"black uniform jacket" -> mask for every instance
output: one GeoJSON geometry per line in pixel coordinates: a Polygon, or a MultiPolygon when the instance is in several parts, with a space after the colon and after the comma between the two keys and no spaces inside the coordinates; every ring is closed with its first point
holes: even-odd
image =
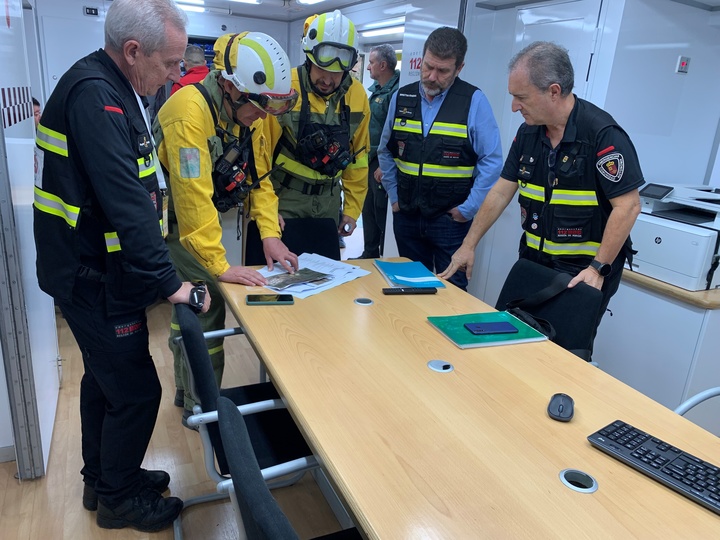
{"type": "Polygon", "coordinates": [[[60,301],[73,302],[77,297],[72,291],[90,281],[103,282],[109,315],[142,309],[151,304],[160,296],[170,296],[182,286],[170,260],[161,231],[162,197],[155,171],[152,141],[135,93],[128,80],[113,61],[102,49],[80,60],[61,78],[46,106],[36,139],[37,145],[44,153],[41,180],[36,180],[34,210],[34,231],[37,250],[37,272],[41,289],[60,301]]]}

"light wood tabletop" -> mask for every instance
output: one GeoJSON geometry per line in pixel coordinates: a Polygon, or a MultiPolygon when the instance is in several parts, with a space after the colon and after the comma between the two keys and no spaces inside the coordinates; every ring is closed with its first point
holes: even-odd
{"type": "Polygon", "coordinates": [[[288,306],[245,306],[247,287],[221,283],[222,292],[300,427],[362,531],[369,538],[392,539],[559,538],[716,538],[720,529],[720,517],[590,446],[587,436],[615,420],[623,420],[709,462],[720,463],[720,439],[550,342],[459,350],[428,323],[426,317],[492,311],[488,305],[449,284],[435,295],[384,296],[380,290],[387,285],[369,261],[352,261],[374,273],[288,306]],[[575,398],[575,417],[567,424],[550,419],[545,411],[550,397],[560,391],[575,398]],[[594,476],[599,489],[591,494],[571,490],[560,481],[559,473],[570,467],[594,476]],[[437,373],[426,366],[434,358],[453,364],[452,372],[437,373]],[[373,305],[357,305],[355,298],[370,298],[373,305]]]}

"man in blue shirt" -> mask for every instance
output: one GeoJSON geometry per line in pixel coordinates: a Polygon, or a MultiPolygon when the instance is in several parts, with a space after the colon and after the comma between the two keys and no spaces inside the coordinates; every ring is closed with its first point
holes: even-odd
{"type": "MultiPolygon", "coordinates": [[[[467,49],[467,40],[458,29],[441,27],[432,32],[424,44],[420,81],[404,86],[392,97],[378,150],[382,181],[393,209],[393,228],[400,256],[420,261],[432,271],[446,268],[453,254],[460,246],[485,196],[497,179],[502,166],[501,145],[498,127],[487,99],[481,90],[459,79],[467,49]]],[[[467,288],[468,281],[464,272],[456,272],[450,282],[463,289],[467,288]]]]}

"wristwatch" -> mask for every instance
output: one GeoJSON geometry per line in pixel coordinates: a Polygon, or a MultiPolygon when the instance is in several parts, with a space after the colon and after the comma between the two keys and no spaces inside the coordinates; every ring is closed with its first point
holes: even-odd
{"type": "Polygon", "coordinates": [[[590,266],[596,270],[601,277],[607,277],[611,272],[612,268],[610,264],[606,263],[602,263],[594,259],[590,262],[590,266]]]}
{"type": "Polygon", "coordinates": [[[197,313],[201,312],[204,305],[206,294],[206,286],[204,281],[192,281],[193,287],[191,290],[188,303],[193,310],[197,313]]]}

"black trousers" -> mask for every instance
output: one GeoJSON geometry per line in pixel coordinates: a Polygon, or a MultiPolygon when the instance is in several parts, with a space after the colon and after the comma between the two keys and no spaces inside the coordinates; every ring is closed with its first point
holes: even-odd
{"type": "Polygon", "coordinates": [[[101,502],[111,508],[139,492],[142,487],[140,469],[155,425],[161,396],[161,387],[149,349],[147,322],[145,308],[123,315],[110,317],[105,314],[104,287],[101,283],[78,279],[73,292],[73,304],[58,302],[60,309],[74,335],[82,354],[84,369],[80,390],[80,406],[82,437],[83,476],[85,483],[94,486],[101,502]]]}
{"type": "Polygon", "coordinates": [[[377,258],[382,255],[385,235],[388,200],[387,195],[381,184],[377,183],[374,179],[374,173],[379,165],[377,157],[369,163],[368,174],[368,191],[364,203],[362,211],[364,243],[362,258],[377,258]]]}

